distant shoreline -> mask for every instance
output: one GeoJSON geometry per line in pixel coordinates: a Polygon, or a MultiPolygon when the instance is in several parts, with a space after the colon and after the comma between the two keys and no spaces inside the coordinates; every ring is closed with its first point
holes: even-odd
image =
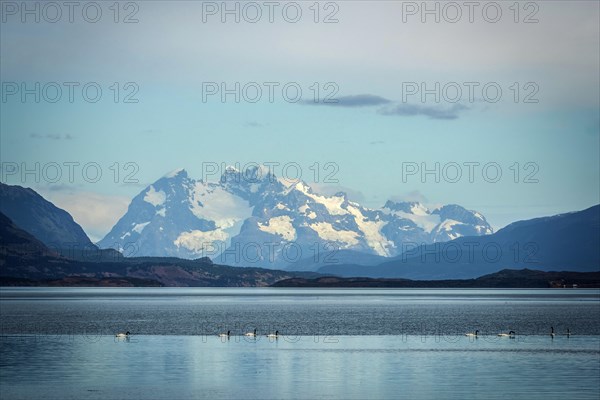
{"type": "Polygon", "coordinates": [[[314,278],[295,277],[281,280],[269,285],[251,285],[238,282],[234,285],[225,286],[221,285],[166,285],[155,280],[126,277],[97,278],[84,276],[69,276],[58,279],[51,279],[33,280],[24,278],[0,277],[0,286],[5,287],[173,287],[262,287],[294,288],[296,287],[309,288],[429,288],[433,289],[456,288],[488,289],[493,288],[583,288],[587,289],[600,288],[600,272],[572,272],[568,271],[556,272],[547,272],[524,269],[522,270],[506,270],[472,279],[440,280],[419,280],[357,277],[344,278],[333,276],[325,276],[314,278]]]}
{"type": "Polygon", "coordinates": [[[547,272],[524,269],[522,270],[505,270],[473,279],[437,280],[420,280],[377,278],[353,277],[346,278],[336,277],[320,277],[312,279],[300,278],[291,278],[274,283],[271,287],[300,287],[357,288],[361,287],[370,288],[479,288],[577,288],[600,288],[600,272],[572,272],[568,271],[556,272],[547,272]]]}

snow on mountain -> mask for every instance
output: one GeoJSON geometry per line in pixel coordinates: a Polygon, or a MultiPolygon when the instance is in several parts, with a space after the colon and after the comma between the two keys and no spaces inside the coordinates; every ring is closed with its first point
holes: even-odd
{"type": "Polygon", "coordinates": [[[151,204],[156,207],[163,205],[166,199],[166,196],[164,191],[160,190],[161,191],[156,191],[154,187],[154,186],[151,185],[146,193],[143,200],[151,204]]]}
{"type": "Polygon", "coordinates": [[[447,205],[432,211],[432,215],[438,215],[440,219],[440,224],[433,228],[431,232],[431,242],[442,242],[452,240],[462,236],[476,236],[492,234],[493,231],[483,216],[477,212],[469,211],[458,205],[447,205]]]}
{"type": "Polygon", "coordinates": [[[467,210],[457,205],[449,205],[432,210],[417,202],[387,202],[381,210],[369,209],[349,200],[344,192],[329,196],[317,193],[305,182],[286,183],[260,167],[240,171],[228,167],[217,183],[192,180],[184,169],[180,169],[166,175],[145,189],[133,199],[127,212],[99,244],[102,247],[122,248],[133,245],[137,256],[175,256],[185,258],[212,257],[215,262],[230,265],[282,268],[311,256],[318,257],[328,251],[340,249],[387,257],[398,255],[406,243],[420,244],[451,240],[459,236],[488,234],[493,232],[481,214],[467,210]]]}
{"type": "Polygon", "coordinates": [[[197,258],[203,256],[211,242],[218,241],[226,243],[239,232],[241,225],[251,214],[252,210],[247,201],[227,191],[222,185],[193,180],[189,178],[186,171],[181,169],[166,175],[144,190],[133,199],[127,212],[98,244],[103,248],[109,247],[119,249],[127,248],[137,256],[175,256],[185,258],[197,258]]]}

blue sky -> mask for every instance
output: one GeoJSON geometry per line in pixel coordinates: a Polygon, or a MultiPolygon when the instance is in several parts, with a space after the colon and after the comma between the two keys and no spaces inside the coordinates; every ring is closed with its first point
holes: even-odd
{"type": "MultiPolygon", "coordinates": [[[[0,114],[0,158],[4,166],[62,165],[63,178],[53,182],[3,173],[3,182],[29,186],[71,212],[93,239],[99,239],[125,211],[129,200],[145,186],[174,168],[185,167],[191,176],[201,178],[206,161],[229,164],[255,162],[298,163],[305,181],[326,192],[349,191],[350,197],[369,207],[381,207],[387,199],[421,200],[430,205],[456,203],[482,212],[496,229],[513,221],[585,208],[600,202],[599,2],[537,2],[536,23],[521,23],[532,10],[521,10],[517,24],[508,3],[501,2],[503,15],[498,23],[489,23],[476,10],[473,24],[464,18],[455,23],[420,19],[420,15],[403,14],[402,2],[336,2],[338,23],[314,23],[311,2],[298,2],[304,14],[297,23],[289,23],[276,11],[272,24],[265,17],[256,23],[220,19],[220,15],[207,15],[203,23],[202,2],[137,2],[136,23],[122,23],[122,17],[135,9],[122,9],[117,24],[108,3],[102,3],[102,19],[90,24],[75,10],[73,24],[65,17],[54,23],[20,19],[19,11],[3,9],[0,40],[0,67],[3,96],[0,114]],[[218,94],[202,99],[207,81],[232,87],[255,82],[263,89],[262,99],[254,103],[228,95],[223,103],[218,94]],[[451,90],[437,102],[432,96],[407,95],[412,83],[432,89],[438,81],[441,87],[453,82],[463,89],[462,99],[453,103],[451,90]],[[402,175],[409,164],[434,168],[437,162],[449,175],[458,164],[464,176],[454,184],[450,179],[402,175]],[[86,182],[78,168],[72,183],[66,178],[64,162],[97,163],[104,174],[97,183],[86,182]],[[33,95],[10,94],[14,83],[32,88],[37,81],[49,91],[36,103],[33,95]],[[103,90],[102,98],[96,104],[85,101],[79,88],[92,81],[103,90]],[[288,82],[302,89],[302,99],[295,104],[285,100],[279,89],[288,82]],[[338,104],[309,104],[316,81],[321,99],[335,87],[338,104]],[[488,163],[502,170],[502,179],[491,183],[480,170],[488,163]],[[325,163],[335,163],[337,183],[323,183],[325,163]],[[497,103],[488,100],[481,88],[486,85],[503,90],[497,103]],[[55,95],[49,82],[57,82],[64,91],[56,104],[46,100],[55,95]],[[71,103],[64,82],[79,82],[71,103]],[[268,101],[266,82],[277,83],[273,102],[268,101]],[[477,82],[473,102],[468,97],[465,82],[477,82]],[[467,179],[468,163],[478,163],[472,183],[467,179]],[[136,103],[123,103],[123,98],[137,87],[136,103]],[[138,183],[124,182],[124,172],[133,172],[138,183]],[[321,171],[318,183],[311,168],[317,162],[321,171]],[[114,103],[114,81],[119,83],[119,101],[114,103]],[[524,181],[529,172],[538,183],[524,181]],[[522,102],[531,93],[536,103],[522,102]],[[519,98],[515,103],[515,83],[519,86],[519,98]],[[121,171],[115,183],[115,162],[121,171]]],[[[319,18],[335,10],[322,3],[319,18]]]]}

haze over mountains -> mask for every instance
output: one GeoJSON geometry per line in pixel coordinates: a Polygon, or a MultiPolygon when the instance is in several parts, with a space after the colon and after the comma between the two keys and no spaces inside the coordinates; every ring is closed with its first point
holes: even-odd
{"type": "Polygon", "coordinates": [[[64,210],[57,207],[30,188],[25,188],[18,186],[12,186],[0,183],[0,212],[10,217],[14,224],[28,232],[49,247],[59,249],[76,244],[81,247],[95,247],[82,228],[75,222],[70,214],[64,210]]]}
{"type": "Polygon", "coordinates": [[[416,279],[469,279],[506,269],[531,269],[543,271],[575,271],[590,272],[600,270],[600,204],[585,210],[513,223],[493,234],[479,237],[462,237],[449,242],[417,246],[409,249],[402,255],[374,266],[352,265],[348,263],[331,264],[320,268],[317,272],[349,277],[354,276],[416,279]]]}
{"type": "MultiPolygon", "coordinates": [[[[19,228],[7,216],[0,212],[0,285],[10,285],[27,286],[32,285],[55,286],[235,286],[267,286],[281,280],[299,276],[310,277],[318,274],[305,274],[255,268],[238,268],[213,264],[209,259],[185,260],[173,258],[125,258],[113,251],[90,251],[77,253],[78,259],[67,257],[48,247],[29,233],[19,228]]],[[[25,209],[32,204],[23,203],[25,209]]]]}
{"type": "Polygon", "coordinates": [[[294,269],[297,262],[300,269],[316,269],[323,261],[319,256],[328,252],[340,250],[374,261],[400,254],[407,243],[431,243],[442,242],[464,236],[477,236],[492,233],[492,228],[481,214],[456,205],[448,205],[432,210],[417,202],[388,202],[380,209],[370,209],[348,199],[346,194],[341,192],[331,196],[319,194],[303,181],[289,183],[271,174],[267,169],[260,167],[240,171],[229,167],[217,183],[191,179],[185,170],[177,170],[163,177],[140,192],[132,201],[127,212],[98,244],[102,248],[123,249],[130,243],[135,243],[137,256],[172,256],[186,258],[209,256],[219,263],[231,265],[294,269]]]}

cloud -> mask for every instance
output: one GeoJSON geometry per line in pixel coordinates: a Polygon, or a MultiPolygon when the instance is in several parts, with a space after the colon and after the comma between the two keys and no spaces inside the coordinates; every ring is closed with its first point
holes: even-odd
{"type": "Polygon", "coordinates": [[[378,114],[389,116],[420,116],[418,115],[426,116],[432,119],[450,120],[457,119],[462,111],[470,109],[468,107],[458,103],[450,107],[435,106],[408,104],[399,104],[391,107],[385,107],[378,110],[378,114]]]}
{"type": "Polygon", "coordinates": [[[391,197],[390,200],[396,202],[415,202],[425,203],[429,202],[425,195],[423,195],[420,191],[416,190],[409,192],[403,194],[397,195],[391,197]]]}
{"type": "Polygon", "coordinates": [[[130,188],[132,187],[137,188],[146,188],[154,182],[154,181],[142,183],[141,181],[136,183],[135,182],[127,183],[121,183],[120,182],[119,187],[130,188]]]}
{"type": "MultiPolygon", "coordinates": [[[[309,100],[301,102],[301,104],[354,108],[361,107],[384,106],[378,109],[378,114],[386,116],[426,116],[432,119],[450,120],[457,119],[462,111],[468,110],[470,108],[462,104],[454,104],[450,107],[446,107],[439,105],[397,104],[393,105],[391,100],[385,98],[380,96],[369,94],[354,95],[338,97],[335,102],[316,102],[309,100]]],[[[382,144],[381,140],[369,144],[382,144]]]]}
{"type": "Polygon", "coordinates": [[[36,191],[39,190],[45,192],[68,192],[72,193],[75,186],[81,186],[81,184],[76,184],[56,183],[52,183],[54,184],[49,184],[43,187],[36,189],[36,191]]]}
{"type": "Polygon", "coordinates": [[[328,196],[332,196],[337,193],[342,192],[346,193],[347,197],[351,201],[362,203],[366,202],[365,201],[365,195],[361,191],[357,190],[347,187],[339,185],[335,185],[316,183],[310,183],[311,188],[317,193],[328,196]]]}
{"type": "Polygon", "coordinates": [[[330,101],[332,102],[315,102],[311,100],[307,100],[302,102],[301,104],[310,105],[336,106],[339,107],[361,107],[376,106],[390,103],[391,101],[385,98],[376,95],[366,94],[361,94],[357,95],[354,95],[338,97],[330,101]]]}
{"type": "Polygon", "coordinates": [[[31,133],[29,138],[36,139],[42,139],[59,140],[63,139],[66,140],[70,140],[74,138],[69,134],[46,134],[44,135],[36,133],[31,133]]]}
{"type": "Polygon", "coordinates": [[[84,192],[52,189],[48,190],[48,188],[35,188],[39,193],[58,207],[64,209],[71,214],[76,222],[81,225],[86,233],[94,243],[102,239],[125,213],[129,204],[131,199],[120,196],[112,196],[91,192],[84,192]]]}
{"type": "Polygon", "coordinates": [[[256,121],[248,121],[243,125],[246,127],[255,128],[259,128],[264,126],[264,125],[256,121]]]}

